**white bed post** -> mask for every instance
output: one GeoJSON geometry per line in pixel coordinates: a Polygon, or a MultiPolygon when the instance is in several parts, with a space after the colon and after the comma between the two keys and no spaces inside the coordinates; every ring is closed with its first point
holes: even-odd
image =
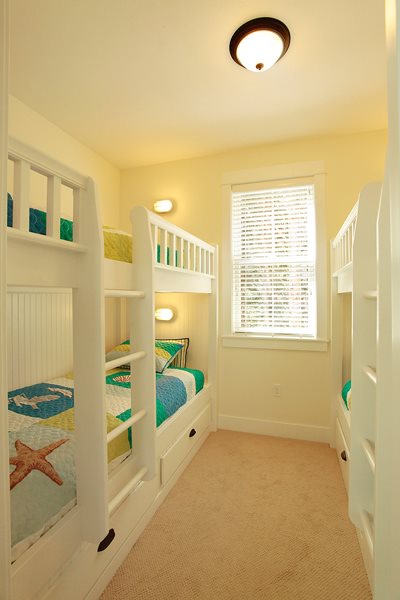
{"type": "Polygon", "coordinates": [[[155,356],[154,345],[155,329],[154,266],[157,253],[157,237],[153,238],[147,210],[142,207],[136,207],[131,212],[131,216],[133,240],[133,279],[136,288],[144,292],[144,299],[138,302],[131,302],[130,311],[130,335],[132,351],[137,352],[144,351],[146,354],[144,358],[136,362],[133,368],[131,389],[134,411],[147,410],[144,418],[134,425],[132,433],[133,446],[135,453],[138,457],[138,464],[140,468],[147,467],[147,472],[143,477],[144,481],[153,479],[157,471],[156,466],[156,411],[155,356]]]}
{"type": "Polygon", "coordinates": [[[368,574],[373,587],[372,567],[374,558],[375,469],[376,421],[377,399],[376,393],[377,373],[377,270],[377,243],[376,234],[378,213],[382,187],[380,183],[370,183],[361,191],[358,206],[358,211],[353,250],[353,333],[352,368],[351,436],[349,499],[349,513],[351,519],[361,532],[362,547],[368,574]]]}
{"type": "Polygon", "coordinates": [[[208,379],[212,389],[211,396],[211,408],[212,412],[211,421],[211,427],[214,432],[218,429],[218,411],[219,391],[218,380],[219,382],[218,371],[219,366],[218,363],[218,284],[219,286],[218,277],[218,248],[216,247],[213,255],[210,255],[212,273],[215,277],[212,280],[212,291],[209,300],[209,322],[208,333],[209,339],[208,346],[208,379]]]}
{"type": "Polygon", "coordinates": [[[400,586],[400,482],[399,473],[400,439],[399,431],[400,419],[399,391],[400,387],[400,186],[399,164],[400,158],[399,104],[400,100],[400,0],[386,0],[386,30],[388,69],[387,75],[388,119],[388,147],[384,183],[378,223],[378,325],[379,341],[377,358],[379,373],[377,384],[377,443],[376,466],[375,531],[375,596],[376,600],[398,598],[400,586]]]}
{"type": "MultiPolygon", "coordinates": [[[[331,276],[331,354],[332,376],[332,389],[331,412],[331,438],[330,443],[331,447],[335,447],[336,443],[336,412],[338,391],[341,390],[343,384],[342,379],[343,340],[343,301],[338,292],[338,278],[331,276]]],[[[331,275],[335,270],[335,256],[333,250],[333,245],[331,242],[331,275]]]]}
{"type": "Polygon", "coordinates": [[[75,393],[76,462],[77,496],[78,508],[82,509],[82,529],[84,540],[98,544],[108,532],[108,489],[105,387],[105,325],[103,267],[104,246],[94,182],[88,177],[86,190],[74,190],[74,223],[78,216],[79,230],[74,226],[74,241],[87,246],[87,252],[82,254],[79,272],[79,287],[73,290],[73,341],[75,393]]]}
{"type": "Polygon", "coordinates": [[[7,370],[6,309],[6,289],[7,284],[6,273],[6,236],[7,214],[7,164],[8,124],[8,0],[0,0],[0,138],[0,196],[1,200],[0,227],[0,394],[1,398],[0,407],[0,557],[0,600],[8,600],[10,596],[10,566],[11,562],[10,519],[10,494],[8,452],[8,433],[7,370]]]}

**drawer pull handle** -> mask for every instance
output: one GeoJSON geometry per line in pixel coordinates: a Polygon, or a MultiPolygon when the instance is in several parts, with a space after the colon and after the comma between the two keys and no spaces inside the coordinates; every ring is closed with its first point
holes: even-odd
{"type": "Polygon", "coordinates": [[[99,543],[98,547],[97,552],[103,552],[111,544],[115,537],[115,533],[114,529],[110,529],[108,533],[104,539],[99,543]]]}
{"type": "Polygon", "coordinates": [[[196,430],[193,428],[192,428],[189,434],[189,437],[193,437],[196,433],[196,430]]]}
{"type": "Polygon", "coordinates": [[[342,460],[345,461],[347,461],[347,455],[345,450],[343,450],[340,455],[342,460]]]}

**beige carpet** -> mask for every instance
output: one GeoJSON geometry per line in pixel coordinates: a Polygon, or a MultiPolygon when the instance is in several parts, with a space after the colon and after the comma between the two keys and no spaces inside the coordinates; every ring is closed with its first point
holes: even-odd
{"type": "Polygon", "coordinates": [[[211,435],[184,473],[138,541],[102,596],[103,600],[325,600],[367,600],[372,599],[354,528],[347,518],[347,498],[334,451],[320,444],[223,431],[211,435]]]}

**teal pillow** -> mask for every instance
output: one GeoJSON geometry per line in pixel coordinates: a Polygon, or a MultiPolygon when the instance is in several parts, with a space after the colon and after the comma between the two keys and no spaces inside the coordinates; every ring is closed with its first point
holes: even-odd
{"type": "MultiPolygon", "coordinates": [[[[120,344],[116,346],[110,351],[106,355],[106,362],[107,362],[123,357],[121,356],[126,356],[131,352],[130,344],[130,340],[126,340],[120,344]]],[[[127,369],[131,368],[129,363],[121,366],[120,368],[127,369]]]]}

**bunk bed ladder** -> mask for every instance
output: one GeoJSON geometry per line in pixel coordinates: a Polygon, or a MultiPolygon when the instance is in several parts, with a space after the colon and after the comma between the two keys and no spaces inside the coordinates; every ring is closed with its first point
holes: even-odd
{"type": "Polygon", "coordinates": [[[381,183],[370,183],[362,190],[358,205],[358,212],[353,252],[353,324],[351,449],[349,499],[349,513],[354,524],[358,527],[361,545],[371,584],[373,588],[374,532],[375,489],[376,400],[377,372],[377,219],[381,192],[381,183]]]}
{"type": "Polygon", "coordinates": [[[387,75],[388,117],[388,142],[384,181],[378,223],[378,292],[378,321],[379,339],[377,363],[379,378],[377,382],[377,439],[376,472],[375,538],[374,591],[376,600],[399,598],[400,580],[400,487],[399,472],[400,438],[399,432],[400,414],[399,392],[400,386],[400,231],[400,178],[399,174],[400,152],[400,117],[399,113],[400,97],[400,0],[386,0],[387,75]]]}
{"type": "Polygon", "coordinates": [[[73,339],[76,446],[75,454],[77,489],[77,505],[82,511],[81,527],[84,539],[89,542],[98,543],[108,532],[107,487],[107,470],[105,382],[104,373],[105,322],[103,270],[103,259],[104,251],[100,217],[96,201],[96,191],[94,181],[89,177],[84,189],[74,188],[74,242],[85,244],[87,251],[81,255],[78,287],[73,290],[73,339]]]}
{"type": "Polygon", "coordinates": [[[129,300],[129,312],[131,351],[129,355],[107,362],[106,370],[116,368],[130,362],[131,374],[135,363],[134,375],[131,379],[131,417],[107,434],[107,443],[111,442],[122,433],[133,426],[132,433],[133,454],[138,469],[127,482],[108,503],[108,510],[110,515],[122,504],[141,482],[153,479],[156,473],[156,400],[154,344],[154,265],[153,242],[150,236],[150,226],[145,214],[139,211],[141,216],[133,218],[133,280],[141,290],[105,290],[105,297],[124,298],[129,300]]]}
{"type": "Polygon", "coordinates": [[[146,480],[152,480],[155,476],[157,471],[156,464],[156,388],[154,342],[155,336],[155,326],[154,267],[157,248],[153,249],[153,242],[147,212],[139,206],[131,211],[131,216],[133,240],[133,280],[138,289],[144,294],[143,300],[139,302],[131,302],[129,310],[130,318],[130,330],[131,348],[133,352],[144,352],[145,356],[140,360],[131,384],[132,397],[136,411],[145,411],[146,413],[135,428],[133,436],[135,452],[142,472],[141,479],[146,480]]]}
{"type": "MultiPolygon", "coordinates": [[[[144,402],[140,403],[140,399],[136,395],[134,389],[134,385],[131,381],[131,416],[107,434],[107,444],[109,444],[120,435],[146,417],[148,413],[148,407],[144,408],[144,402]],[[141,403],[142,408],[136,410],[141,403]]],[[[147,467],[143,466],[134,474],[128,482],[108,503],[108,510],[110,515],[118,508],[144,478],[148,471],[147,467]]],[[[138,350],[120,358],[106,362],[106,371],[116,368],[128,363],[132,374],[134,363],[138,363],[135,367],[135,378],[137,377],[141,367],[140,363],[146,359],[146,353],[142,350],[138,350]]],[[[105,290],[105,297],[124,298],[131,300],[144,299],[145,295],[143,291],[129,290],[105,290]]],[[[136,443],[138,427],[137,425],[132,436],[135,440],[134,454],[138,453],[138,444],[136,443]]],[[[131,325],[131,339],[134,339],[133,333],[137,328],[135,321],[131,325]]]]}

